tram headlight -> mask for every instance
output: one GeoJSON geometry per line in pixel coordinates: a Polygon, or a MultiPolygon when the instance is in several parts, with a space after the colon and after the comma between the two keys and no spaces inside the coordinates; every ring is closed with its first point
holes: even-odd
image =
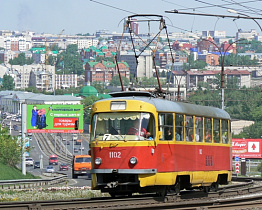
{"type": "Polygon", "coordinates": [[[130,164],[134,165],[137,164],[137,158],[135,157],[131,157],[129,161],[130,163],[130,164]]]}
{"type": "Polygon", "coordinates": [[[95,159],[95,163],[96,165],[100,165],[102,163],[102,159],[98,157],[98,158],[95,159]]]}

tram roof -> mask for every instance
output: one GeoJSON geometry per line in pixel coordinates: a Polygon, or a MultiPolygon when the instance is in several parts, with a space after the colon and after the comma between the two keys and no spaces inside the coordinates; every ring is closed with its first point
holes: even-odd
{"type": "Polygon", "coordinates": [[[155,106],[157,111],[162,112],[172,112],[191,115],[200,116],[212,117],[217,118],[230,119],[230,115],[225,111],[221,109],[215,107],[198,105],[194,104],[187,103],[174,101],[170,101],[165,99],[155,98],[152,95],[148,94],[149,95],[144,94],[136,95],[129,93],[128,96],[121,96],[121,94],[110,94],[115,97],[107,99],[103,99],[103,101],[106,100],[138,100],[149,103],[155,106]]]}

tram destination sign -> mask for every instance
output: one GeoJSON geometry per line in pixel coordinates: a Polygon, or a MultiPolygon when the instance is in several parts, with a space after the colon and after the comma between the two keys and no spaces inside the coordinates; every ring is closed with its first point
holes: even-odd
{"type": "Polygon", "coordinates": [[[83,105],[45,105],[37,104],[35,105],[27,105],[27,122],[26,120],[27,128],[27,133],[83,133],[83,105]]]}

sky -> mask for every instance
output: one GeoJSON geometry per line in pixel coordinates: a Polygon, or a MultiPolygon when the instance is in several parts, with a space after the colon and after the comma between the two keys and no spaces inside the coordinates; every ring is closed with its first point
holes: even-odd
{"type": "MultiPolygon", "coordinates": [[[[58,34],[64,29],[63,34],[73,35],[80,33],[88,33],[93,34],[99,30],[107,30],[110,32],[115,32],[122,33],[123,29],[123,20],[130,15],[139,14],[154,14],[163,16],[166,23],[168,32],[191,32],[196,33],[205,30],[225,30],[227,35],[231,36],[235,35],[238,29],[249,31],[253,29],[262,34],[259,25],[262,24],[262,20],[257,20],[257,24],[254,20],[248,19],[218,18],[216,17],[182,14],[166,13],[165,11],[173,11],[175,8],[179,12],[224,15],[232,15],[237,16],[237,14],[230,13],[226,10],[232,9],[241,13],[247,16],[262,18],[262,0],[182,0],[94,0],[0,0],[0,30],[13,30],[22,31],[26,30],[33,31],[37,33],[51,33],[58,34]]],[[[147,32],[149,27],[140,24],[140,32],[147,32]]],[[[156,28],[152,27],[150,32],[157,32],[156,28]]]]}

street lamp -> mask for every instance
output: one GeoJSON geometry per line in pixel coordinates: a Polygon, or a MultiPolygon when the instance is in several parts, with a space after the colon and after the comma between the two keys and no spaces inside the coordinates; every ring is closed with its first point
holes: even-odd
{"type": "MultiPolygon", "coordinates": [[[[226,10],[230,13],[238,14],[243,15],[247,17],[250,17],[259,27],[262,32],[262,27],[260,25],[256,20],[256,19],[249,16],[243,13],[239,13],[239,12],[232,9],[230,9],[226,10]]],[[[239,17],[240,16],[236,17],[239,18],[239,17]]]]}

